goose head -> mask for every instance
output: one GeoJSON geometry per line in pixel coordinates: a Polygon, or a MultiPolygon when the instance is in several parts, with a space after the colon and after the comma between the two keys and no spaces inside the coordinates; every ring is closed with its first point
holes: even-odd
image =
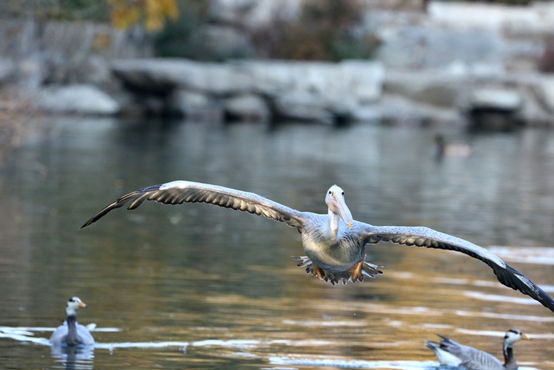
{"type": "Polygon", "coordinates": [[[530,338],[528,337],[523,333],[519,330],[515,329],[511,329],[506,332],[504,339],[505,347],[510,347],[516,342],[522,340],[530,340],[530,338]]]}
{"type": "Polygon", "coordinates": [[[330,211],[336,214],[341,217],[346,224],[350,227],[352,226],[353,220],[351,213],[345,202],[344,193],[343,189],[336,185],[332,185],[329,189],[326,195],[325,201],[330,211]]]}
{"type": "Polygon", "coordinates": [[[73,297],[68,300],[66,308],[66,313],[69,317],[71,315],[75,316],[76,314],[76,310],[79,308],[85,308],[86,306],[87,305],[83,302],[77,297],[73,297]]]}

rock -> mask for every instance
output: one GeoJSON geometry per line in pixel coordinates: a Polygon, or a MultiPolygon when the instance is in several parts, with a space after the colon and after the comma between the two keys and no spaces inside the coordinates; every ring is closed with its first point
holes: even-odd
{"type": "Polygon", "coordinates": [[[458,123],[463,121],[461,114],[455,109],[440,108],[426,104],[418,103],[404,97],[396,95],[384,95],[377,107],[379,108],[381,120],[392,121],[398,123],[419,125],[423,122],[458,123]]]}
{"type": "Polygon", "coordinates": [[[517,122],[524,123],[528,126],[552,126],[554,119],[552,112],[545,108],[545,104],[537,99],[537,94],[533,89],[525,90],[521,90],[523,102],[522,108],[515,113],[515,118],[517,122]]]}
{"type": "Polygon", "coordinates": [[[247,92],[252,89],[252,82],[242,69],[232,64],[214,63],[201,63],[183,59],[148,59],[144,60],[127,60],[117,61],[112,64],[112,70],[115,76],[120,78],[129,88],[144,91],[166,93],[170,90],[180,87],[218,96],[223,96],[247,92]]]}
{"type": "Polygon", "coordinates": [[[317,122],[327,124],[332,124],[334,120],[333,116],[325,106],[326,105],[322,98],[313,94],[303,91],[296,91],[282,95],[274,100],[274,114],[277,119],[290,121],[317,122]]]}
{"type": "Polygon", "coordinates": [[[242,58],[254,55],[254,50],[248,34],[236,27],[221,25],[212,25],[208,24],[201,27],[193,37],[196,43],[203,46],[216,60],[224,60],[234,58],[242,58]]]}
{"type": "Polygon", "coordinates": [[[249,74],[255,91],[267,96],[275,97],[289,91],[303,91],[322,96],[330,100],[342,100],[346,95],[360,103],[375,101],[380,97],[384,76],[384,69],[381,63],[365,61],[346,61],[339,63],[317,62],[245,62],[241,64],[245,74],[249,74]]]}
{"type": "Polygon", "coordinates": [[[440,68],[458,60],[470,65],[478,63],[498,63],[504,60],[505,44],[500,33],[494,29],[486,28],[456,28],[438,25],[434,23],[423,23],[419,25],[407,25],[399,28],[393,25],[387,25],[380,33],[381,46],[377,49],[376,58],[389,68],[410,69],[440,68]]]}
{"type": "Polygon", "coordinates": [[[111,97],[94,86],[88,85],[71,85],[69,86],[51,87],[43,89],[39,92],[36,103],[41,108],[51,112],[62,113],[75,113],[93,115],[112,115],[117,113],[120,109],[119,104],[111,97]]]}
{"type": "Polygon", "coordinates": [[[554,77],[548,76],[541,76],[540,80],[538,80],[534,86],[535,93],[537,94],[540,100],[545,107],[550,113],[554,113],[554,77]]]}
{"type": "Polygon", "coordinates": [[[465,28],[470,28],[493,29],[499,30],[514,27],[539,30],[549,30],[554,19],[549,19],[544,17],[544,11],[540,10],[545,6],[531,7],[533,6],[518,6],[499,4],[493,4],[462,2],[445,2],[433,1],[428,4],[427,11],[429,15],[429,20],[438,23],[452,27],[465,28]]]}
{"type": "Polygon", "coordinates": [[[82,79],[82,83],[92,84],[98,86],[102,86],[109,83],[111,79],[111,74],[109,64],[105,59],[99,56],[90,56],[85,62],[82,68],[80,78],[82,79]]]}
{"type": "Polygon", "coordinates": [[[383,87],[383,83],[385,74],[383,65],[381,63],[377,62],[351,60],[341,62],[339,66],[345,74],[345,89],[351,93],[357,100],[360,104],[364,104],[377,101],[381,96],[383,87]]]}
{"type": "Polygon", "coordinates": [[[386,77],[383,88],[385,93],[404,96],[414,101],[439,107],[453,107],[457,105],[466,81],[467,77],[465,73],[461,74],[444,75],[433,71],[402,72],[396,71],[388,71],[386,77]]]}
{"type": "Polygon", "coordinates": [[[471,126],[488,130],[500,131],[503,130],[510,130],[523,124],[519,112],[523,106],[523,97],[520,90],[511,88],[511,89],[500,87],[477,87],[472,90],[469,95],[469,104],[467,108],[467,113],[471,119],[470,124],[471,126]]]}
{"type": "Polygon", "coordinates": [[[361,106],[356,108],[351,111],[348,117],[349,120],[353,122],[374,123],[380,122],[382,118],[382,112],[378,105],[374,104],[375,105],[361,106]]]}
{"type": "Polygon", "coordinates": [[[172,108],[176,113],[185,115],[189,112],[196,110],[208,109],[211,105],[209,99],[206,95],[201,93],[188,90],[181,89],[177,89],[173,94],[170,102],[172,108]]]}
{"type": "Polygon", "coordinates": [[[11,60],[7,59],[4,59],[0,58],[0,86],[11,81],[12,80],[15,69],[14,64],[11,60]]]}
{"type": "Polygon", "coordinates": [[[266,0],[262,1],[256,0],[212,0],[209,2],[208,15],[211,21],[224,24],[236,24],[249,29],[254,29],[271,25],[277,20],[286,22],[291,21],[298,17],[302,6],[305,0],[266,0]]]}
{"type": "Polygon", "coordinates": [[[507,112],[512,112],[521,108],[523,102],[521,94],[518,90],[512,89],[487,87],[485,88],[477,88],[472,91],[470,96],[469,107],[470,110],[493,110],[507,112]]]}
{"type": "Polygon", "coordinates": [[[170,100],[170,104],[169,113],[174,115],[183,116],[188,119],[205,120],[211,120],[218,121],[222,120],[224,113],[222,107],[205,94],[199,92],[182,89],[177,89],[174,92],[170,100]]]}
{"type": "Polygon", "coordinates": [[[186,112],[190,106],[177,90],[188,91],[185,94],[198,93],[207,98],[224,102],[224,108],[231,116],[244,117],[267,117],[264,99],[273,101],[274,112],[282,119],[331,122],[334,116],[344,117],[361,105],[377,101],[381,94],[384,75],[384,69],[380,63],[364,61],[346,61],[341,63],[313,62],[265,62],[255,61],[224,63],[200,63],[187,60],[163,59],[161,60],[119,61],[113,65],[114,74],[140,99],[155,98],[166,98],[172,100],[169,104],[173,111],[186,112]]]}
{"type": "Polygon", "coordinates": [[[227,116],[232,119],[236,119],[242,121],[264,121],[268,119],[270,112],[266,101],[258,95],[248,94],[249,95],[234,96],[223,101],[223,108],[227,116]]]}

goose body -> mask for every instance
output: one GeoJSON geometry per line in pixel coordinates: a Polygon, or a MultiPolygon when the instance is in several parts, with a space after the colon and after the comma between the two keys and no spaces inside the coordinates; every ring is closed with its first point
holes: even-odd
{"type": "Polygon", "coordinates": [[[68,301],[66,309],[67,321],[56,329],[50,338],[50,343],[54,345],[67,345],[71,346],[78,345],[94,345],[94,340],[88,328],[76,322],[76,309],[87,307],[78,297],[73,297],[68,301]]]}
{"type": "Polygon", "coordinates": [[[300,257],[298,267],[304,267],[306,271],[334,285],[339,282],[363,282],[364,276],[373,277],[383,273],[378,269],[384,266],[374,265],[366,261],[366,245],[386,241],[404,245],[456,251],[480,260],[490,266],[500,282],[505,285],[526,294],[554,312],[554,300],[530,280],[489,251],[465,240],[424,227],[375,226],[354,220],[345,202],[343,189],[335,185],[331,186],[326,195],[325,201],[328,207],[328,214],[319,214],[298,211],[253,193],[246,192],[215,185],[184,181],[174,181],[164,184],[147,187],[122,196],[101,210],[84,224],[81,228],[86,227],[97,221],[112,210],[121,207],[130,202],[127,209],[134,210],[146,200],[173,205],[185,203],[205,203],[264,216],[297,229],[302,235],[302,243],[306,256],[300,257]]]}
{"type": "Polygon", "coordinates": [[[436,156],[440,158],[445,157],[466,157],[472,154],[472,149],[470,145],[466,143],[460,142],[447,142],[446,138],[441,134],[436,134],[435,137],[436,152],[436,156]]]}
{"type": "Polygon", "coordinates": [[[439,342],[426,341],[424,344],[434,352],[441,365],[452,366],[463,366],[468,369],[473,370],[517,370],[518,366],[513,354],[513,344],[521,339],[528,340],[527,336],[517,329],[511,329],[506,332],[504,339],[503,350],[505,362],[503,363],[493,356],[487,353],[468,346],[461,345],[444,336],[436,334],[443,339],[439,342]]]}

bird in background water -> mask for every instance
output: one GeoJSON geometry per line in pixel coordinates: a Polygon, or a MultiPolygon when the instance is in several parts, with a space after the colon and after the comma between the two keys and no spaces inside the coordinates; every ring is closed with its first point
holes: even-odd
{"type": "Polygon", "coordinates": [[[517,370],[518,366],[513,353],[513,344],[518,341],[523,340],[529,340],[529,338],[519,330],[515,329],[509,329],[505,335],[503,344],[504,364],[493,356],[487,353],[468,346],[461,345],[440,334],[436,334],[443,339],[439,342],[429,341],[425,341],[425,346],[432,350],[442,366],[463,366],[468,369],[475,370],[517,370]]]}
{"type": "Polygon", "coordinates": [[[66,313],[67,319],[65,323],[56,329],[50,338],[50,343],[54,345],[66,345],[70,346],[79,345],[93,345],[95,342],[88,328],[76,322],[76,313],[77,309],[86,307],[86,304],[77,297],[73,297],[68,300],[66,307],[66,313]]]}

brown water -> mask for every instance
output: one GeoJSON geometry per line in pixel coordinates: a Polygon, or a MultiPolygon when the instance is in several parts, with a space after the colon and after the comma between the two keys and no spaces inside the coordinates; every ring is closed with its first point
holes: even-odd
{"type": "Polygon", "coordinates": [[[276,129],[248,124],[225,126],[191,123],[134,123],[95,119],[71,119],[54,122],[10,156],[0,171],[0,337],[0,369],[94,368],[99,369],[313,369],[326,368],[431,369],[439,364],[423,343],[439,333],[501,357],[502,336],[507,329],[519,328],[533,339],[515,344],[515,356],[524,368],[554,369],[554,313],[498,283],[490,268],[479,261],[457,253],[405,247],[384,243],[368,248],[376,263],[390,266],[381,277],[367,282],[334,287],[304,274],[290,257],[303,254],[298,232],[267,219],[207,205],[164,206],[148,203],[135,212],[118,209],[87,229],[79,230],[83,222],[118,196],[141,187],[179,179],[211,183],[251,191],[300,210],[326,212],[324,193],[334,182],[346,190],[346,198],[355,219],[377,225],[424,225],[467,239],[492,250],[550,293],[554,293],[554,132],[536,129],[507,133],[465,135],[456,129],[444,131],[448,137],[469,138],[475,151],[468,158],[434,158],[432,128],[357,126],[341,129],[319,126],[286,125],[276,129]],[[66,300],[76,295],[89,305],[77,313],[81,324],[96,323],[96,349],[78,353],[55,353],[44,340],[63,319],[66,300]]]}

